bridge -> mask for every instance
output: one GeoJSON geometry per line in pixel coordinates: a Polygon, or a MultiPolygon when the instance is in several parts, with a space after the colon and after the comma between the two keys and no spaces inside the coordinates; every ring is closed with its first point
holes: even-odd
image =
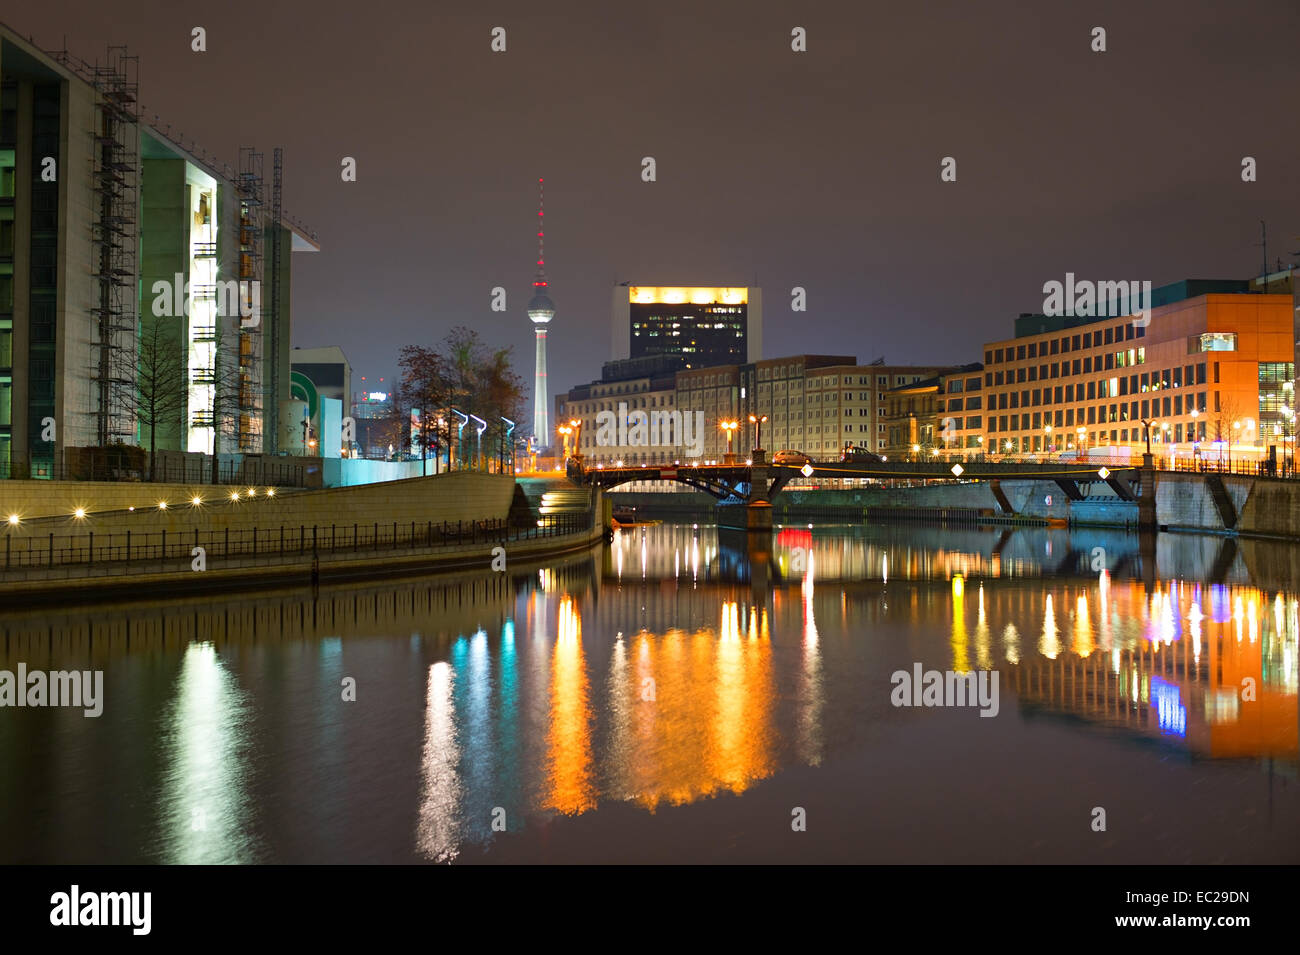
{"type": "Polygon", "coordinates": [[[672,481],[700,490],[722,502],[766,505],[792,481],[826,479],[939,481],[952,482],[987,481],[1001,504],[1005,502],[999,487],[1001,481],[1024,480],[1054,481],[1071,501],[1085,499],[1084,487],[1094,482],[1105,482],[1120,500],[1135,501],[1140,497],[1141,469],[1132,465],[1111,469],[1078,462],[966,461],[952,463],[945,461],[887,461],[868,463],[810,463],[804,466],[726,463],[715,465],[644,465],[632,467],[585,467],[580,460],[570,458],[567,472],[570,480],[607,489],[638,481],[672,481]]]}

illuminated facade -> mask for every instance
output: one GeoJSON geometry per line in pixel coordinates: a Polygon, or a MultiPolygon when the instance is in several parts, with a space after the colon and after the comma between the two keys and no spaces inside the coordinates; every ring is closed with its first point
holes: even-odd
{"type": "Polygon", "coordinates": [[[264,451],[263,414],[271,400],[270,352],[261,343],[272,328],[283,343],[280,387],[288,398],[289,255],[278,256],[280,297],[275,321],[262,309],[261,266],[250,283],[248,234],[256,232],[258,245],[290,251],[316,250],[315,239],[285,221],[274,227],[260,197],[249,202],[239,174],[139,116],[136,60],[117,47],[95,65],[64,52],[49,54],[0,25],[0,477],[51,477],[70,469],[77,459],[66,451],[119,443],[148,447],[152,435],[160,451],[264,451]],[[165,407],[145,423],[140,409],[165,407]],[[151,404],[148,392],[166,396],[151,404]]]}
{"type": "Polygon", "coordinates": [[[557,396],[557,421],[580,420],[580,449],[588,466],[627,464],[670,464],[676,461],[724,461],[728,443],[721,422],[737,421],[731,448],[739,460],[746,460],[758,439],[758,428],[748,417],[763,418],[762,442],[767,451],[787,449],[802,451],[821,461],[835,461],[848,444],[880,453],[885,450],[886,395],[893,389],[921,381],[937,372],[934,366],[858,365],[853,355],[798,355],[746,364],[680,368],[673,372],[672,356],[608,363],[604,379],[557,396]],[[619,411],[621,404],[625,414],[674,412],[700,422],[698,452],[678,444],[645,446],[601,444],[597,423],[599,414],[619,411]]]}
{"type": "MultiPolygon", "coordinates": [[[[113,366],[131,363],[130,336],[121,329],[135,312],[136,288],[107,269],[95,241],[103,205],[92,171],[96,168],[93,125],[106,105],[98,91],[69,68],[0,25],[0,477],[51,476],[63,447],[90,445],[134,432],[133,419],[120,394],[100,394],[100,378],[108,384],[117,367],[100,369],[99,338],[105,326],[118,349],[113,366]]],[[[138,170],[124,167],[118,181],[123,199],[131,200],[138,170]]]]}
{"type": "Polygon", "coordinates": [[[613,291],[611,337],[613,359],[681,355],[691,368],[759,361],[762,350],[762,289],[750,287],[619,286],[613,291]]]}
{"type": "Polygon", "coordinates": [[[1156,289],[1148,325],[1138,325],[1131,318],[1069,319],[1025,315],[1017,323],[1017,337],[985,345],[983,432],[987,446],[1008,453],[1084,452],[1090,456],[1127,459],[1145,449],[1145,420],[1151,423],[1151,449],[1164,465],[1193,466],[1197,460],[1284,458],[1294,441],[1294,306],[1291,294],[1249,294],[1246,282],[1187,282],[1156,289]]]}
{"type": "Polygon", "coordinates": [[[913,455],[925,449],[927,453],[954,451],[966,452],[983,449],[983,423],[982,364],[975,363],[941,371],[929,377],[902,383],[885,393],[880,420],[881,447],[892,455],[913,455]]]}

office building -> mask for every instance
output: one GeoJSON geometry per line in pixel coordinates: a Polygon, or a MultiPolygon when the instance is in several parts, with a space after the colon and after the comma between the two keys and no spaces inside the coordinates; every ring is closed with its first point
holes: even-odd
{"type": "Polygon", "coordinates": [[[613,290],[611,336],[613,359],[681,355],[691,368],[731,364],[736,365],[759,361],[762,351],[762,290],[754,287],[681,287],[619,285],[613,290]]]}
{"type": "Polygon", "coordinates": [[[291,222],[280,206],[281,165],[277,158],[271,184],[264,183],[260,153],[242,149],[236,172],[155,120],[140,116],[136,59],[117,47],[93,65],[65,52],[49,53],[0,25],[0,476],[49,477],[64,472],[69,451],[119,444],[206,453],[271,451],[267,425],[288,393],[290,252],[318,248],[314,238],[291,222]]]}
{"type": "Polygon", "coordinates": [[[883,409],[878,426],[880,434],[880,451],[888,456],[919,457],[924,454],[933,457],[954,451],[964,455],[982,450],[984,442],[983,423],[982,363],[971,364],[942,370],[928,377],[900,383],[884,392],[883,409]]]}
{"type": "Polygon", "coordinates": [[[885,395],[892,389],[933,375],[937,369],[929,366],[859,365],[853,355],[798,355],[750,363],[686,368],[680,355],[606,363],[602,379],[556,397],[557,421],[580,420],[579,448],[589,466],[723,462],[729,445],[723,422],[737,422],[730,445],[738,460],[747,460],[759,437],[760,418],[764,450],[800,450],[821,461],[837,461],[844,446],[851,445],[879,452],[885,449],[884,417],[885,395]],[[630,425],[642,411],[657,421],[682,421],[684,442],[664,438],[674,432],[662,425],[643,443],[629,426],[604,434],[618,437],[617,444],[603,439],[598,426],[602,412],[626,417],[616,419],[630,425]]]}
{"type": "Polygon", "coordinates": [[[1247,281],[1188,280],[1154,290],[1149,322],[1141,324],[1131,318],[1070,318],[1023,315],[1016,323],[1017,336],[984,346],[984,444],[1003,453],[1084,452],[1091,457],[1129,459],[1145,450],[1148,426],[1152,450],[1164,466],[1193,466],[1198,459],[1256,459],[1287,456],[1294,439],[1295,308],[1291,294],[1252,293],[1247,281]]]}

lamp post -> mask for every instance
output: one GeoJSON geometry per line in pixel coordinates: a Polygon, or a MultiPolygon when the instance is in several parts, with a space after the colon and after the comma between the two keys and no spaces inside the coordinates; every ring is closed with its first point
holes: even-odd
{"type": "Polygon", "coordinates": [[[1146,448],[1143,465],[1145,467],[1152,467],[1152,457],[1150,441],[1151,441],[1151,426],[1156,423],[1153,419],[1141,419],[1144,429],[1144,433],[1146,448]]]}
{"type": "Polygon", "coordinates": [[[562,436],[562,445],[563,453],[566,459],[570,456],[569,436],[573,433],[573,429],[567,425],[562,425],[557,428],[557,433],[562,436]]]}
{"type": "MultiPolygon", "coordinates": [[[[463,447],[463,429],[470,419],[468,415],[452,407],[451,412],[460,419],[457,425],[456,454],[456,459],[459,463],[463,447]]],[[[449,470],[453,467],[449,448],[448,466],[449,470]]]]}
{"type": "Polygon", "coordinates": [[[763,463],[764,459],[764,449],[762,448],[761,433],[762,424],[768,420],[768,415],[756,416],[750,413],[749,418],[750,423],[756,426],[755,448],[754,446],[752,457],[755,463],[763,463]]]}
{"type": "Polygon", "coordinates": [[[1289,380],[1282,383],[1282,389],[1284,393],[1281,410],[1285,421],[1283,437],[1283,475],[1289,474],[1292,464],[1292,456],[1291,449],[1293,441],[1295,418],[1294,399],[1295,395],[1294,386],[1294,381],[1289,380]]]}
{"type": "Polygon", "coordinates": [[[486,470],[486,463],[482,457],[482,437],[488,425],[485,420],[471,414],[470,416],[476,423],[477,438],[476,443],[476,449],[475,470],[486,470]]]}
{"type": "Polygon", "coordinates": [[[1045,453],[1050,453],[1054,450],[1054,446],[1050,444],[1053,427],[1050,423],[1044,426],[1044,438],[1043,449],[1045,453]]]}
{"type": "Polygon", "coordinates": [[[500,415],[502,421],[506,426],[502,439],[498,472],[504,473],[508,462],[509,473],[514,473],[514,459],[513,432],[516,426],[515,422],[500,415]]]}
{"type": "Polygon", "coordinates": [[[580,441],[580,434],[582,426],[582,420],[576,419],[570,419],[569,424],[573,429],[574,436],[573,443],[572,456],[581,460],[580,441]]]}
{"type": "Polygon", "coordinates": [[[1236,441],[1236,432],[1241,428],[1241,423],[1238,419],[1231,423],[1231,430],[1229,435],[1228,458],[1228,471],[1232,472],[1232,446],[1236,441]]]}
{"type": "Polygon", "coordinates": [[[1283,433],[1283,475],[1289,475],[1293,466],[1293,450],[1296,412],[1294,408],[1284,405],[1281,410],[1284,418],[1283,433]]]}
{"type": "Polygon", "coordinates": [[[1078,436],[1076,442],[1076,449],[1079,459],[1082,460],[1087,433],[1086,427],[1080,426],[1075,430],[1078,436]]]}
{"type": "Polygon", "coordinates": [[[1193,408],[1190,413],[1192,420],[1193,463],[1194,469],[1199,470],[1200,466],[1199,427],[1198,428],[1199,409],[1193,408]]]}
{"type": "Polygon", "coordinates": [[[727,445],[724,461],[727,464],[734,464],[734,457],[732,443],[734,434],[739,426],[739,422],[734,420],[725,420],[720,422],[720,428],[725,432],[727,445]]]}

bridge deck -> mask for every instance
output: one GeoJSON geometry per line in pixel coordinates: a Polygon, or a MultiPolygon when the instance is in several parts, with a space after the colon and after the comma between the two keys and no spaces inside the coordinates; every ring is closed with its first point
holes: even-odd
{"type": "Polygon", "coordinates": [[[1059,482],[1063,487],[1103,480],[1127,498],[1125,485],[1139,478],[1140,469],[1134,466],[1110,468],[1074,462],[947,462],[899,461],[872,463],[813,463],[804,466],[723,464],[719,465],[657,465],[584,468],[571,461],[568,475],[571,480],[608,488],[639,481],[672,481],[698,489],[721,499],[741,496],[740,488],[753,489],[756,481],[763,485],[766,496],[778,493],[792,480],[838,479],[978,481],[1049,480],[1059,482]]]}

